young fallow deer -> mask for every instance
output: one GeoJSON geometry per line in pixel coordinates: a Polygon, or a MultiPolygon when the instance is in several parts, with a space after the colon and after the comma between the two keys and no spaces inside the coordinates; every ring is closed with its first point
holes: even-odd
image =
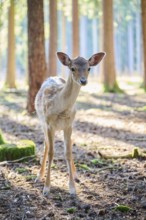
{"type": "Polygon", "coordinates": [[[51,165],[53,158],[54,151],[53,147],[54,143],[54,135],[56,130],[63,130],[64,134],[65,150],[65,155],[68,167],[69,175],[69,186],[70,194],[76,194],[75,185],[75,178],[76,170],[72,156],[71,133],[72,135],[72,124],[76,113],[75,108],[75,102],[79,93],[81,86],[87,85],[87,80],[90,69],[91,66],[95,66],[102,60],[106,53],[102,52],[93,55],[88,61],[82,57],[78,57],[74,59],[70,59],[68,55],[61,52],[57,52],[57,55],[62,64],[66,66],[70,69],[70,73],[67,82],[63,79],[59,77],[49,77],[42,85],[39,91],[36,96],[35,105],[36,110],[43,129],[45,142],[45,149],[40,171],[36,180],[42,179],[44,176],[47,157],[48,157],[48,166],[47,175],[44,188],[43,193],[46,197],[49,193],[50,189],[50,173],[51,165]]]}

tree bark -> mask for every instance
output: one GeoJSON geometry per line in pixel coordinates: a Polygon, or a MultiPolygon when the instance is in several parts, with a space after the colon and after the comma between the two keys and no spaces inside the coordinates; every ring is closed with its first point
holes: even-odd
{"type": "Polygon", "coordinates": [[[127,32],[128,36],[128,58],[129,56],[128,63],[128,69],[131,76],[134,71],[134,45],[133,30],[133,25],[132,21],[128,23],[128,34],[127,32]]]}
{"type": "MultiPolygon", "coordinates": [[[[97,18],[94,18],[92,21],[92,34],[93,42],[93,46],[92,50],[93,48],[93,53],[97,53],[99,50],[99,49],[98,46],[99,48],[98,42],[99,42],[97,33],[98,31],[98,24],[99,26],[97,18]]],[[[100,66],[95,66],[97,67],[93,68],[93,75],[94,73],[96,77],[97,72],[99,72],[101,65],[98,65],[100,66]]]]}
{"type": "Polygon", "coordinates": [[[80,43],[80,55],[87,58],[87,57],[91,55],[86,54],[88,53],[87,49],[86,45],[87,47],[87,38],[88,40],[87,36],[88,38],[87,33],[87,23],[88,21],[86,16],[81,16],[80,23],[80,29],[83,37],[80,43]]]}
{"type": "Polygon", "coordinates": [[[73,40],[72,44],[73,52],[73,57],[75,57],[79,55],[79,19],[78,4],[78,0],[72,0],[72,28],[73,34],[72,32],[73,40]]]}
{"type": "Polygon", "coordinates": [[[15,26],[14,17],[15,13],[14,4],[14,0],[11,0],[10,2],[10,6],[8,12],[8,52],[7,69],[6,79],[5,83],[8,88],[16,88],[15,81],[15,26]]]}
{"type": "Polygon", "coordinates": [[[48,1],[50,2],[49,8],[50,22],[50,30],[49,47],[49,54],[48,71],[48,75],[51,76],[55,76],[57,73],[57,63],[56,58],[57,46],[57,0],[52,0],[48,1]]]}
{"type": "Polygon", "coordinates": [[[103,48],[107,55],[103,63],[104,84],[106,90],[113,93],[117,86],[116,79],[115,61],[114,48],[114,42],[113,23],[113,0],[103,0],[103,48]]]}
{"type": "Polygon", "coordinates": [[[136,55],[137,53],[136,58],[137,58],[136,61],[136,69],[137,73],[141,75],[141,52],[142,54],[141,47],[141,29],[140,20],[141,22],[140,18],[140,14],[138,11],[136,14],[136,31],[137,29],[136,34],[136,55]]]}
{"type": "MultiPolygon", "coordinates": [[[[67,49],[66,38],[66,17],[63,11],[62,12],[62,51],[66,53],[67,49]]],[[[63,78],[65,78],[66,67],[63,65],[61,65],[61,70],[63,78]]]]}
{"type": "Polygon", "coordinates": [[[142,18],[142,28],[143,42],[143,54],[144,68],[144,88],[146,91],[146,0],[141,0],[141,4],[142,18]]]}
{"type": "Polygon", "coordinates": [[[44,41],[44,23],[43,4],[43,0],[27,0],[28,10],[28,62],[29,82],[28,98],[27,103],[27,109],[29,113],[33,113],[35,110],[34,105],[35,97],[41,85],[45,78],[46,74],[45,50],[44,41]]]}

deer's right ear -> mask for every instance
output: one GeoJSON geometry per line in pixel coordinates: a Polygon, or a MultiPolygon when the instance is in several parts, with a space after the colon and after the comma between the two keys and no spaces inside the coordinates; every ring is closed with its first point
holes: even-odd
{"type": "Polygon", "coordinates": [[[69,66],[71,62],[71,60],[68,55],[62,52],[57,52],[57,55],[61,63],[66,66],[69,66]]]}

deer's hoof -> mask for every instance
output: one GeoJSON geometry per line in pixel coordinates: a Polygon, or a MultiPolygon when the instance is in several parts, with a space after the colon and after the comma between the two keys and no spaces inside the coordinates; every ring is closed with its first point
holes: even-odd
{"type": "Polygon", "coordinates": [[[46,197],[48,197],[50,192],[50,187],[44,186],[43,191],[43,195],[46,197]]]}
{"type": "Polygon", "coordinates": [[[70,187],[70,194],[71,196],[75,196],[76,194],[76,189],[74,187],[70,187]]]}

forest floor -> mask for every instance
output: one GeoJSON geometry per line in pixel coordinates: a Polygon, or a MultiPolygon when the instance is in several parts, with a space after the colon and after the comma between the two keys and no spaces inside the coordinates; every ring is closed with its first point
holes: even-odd
{"type": "Polygon", "coordinates": [[[36,116],[28,116],[25,111],[27,94],[26,90],[0,91],[0,126],[5,137],[10,142],[16,142],[20,139],[31,139],[36,143],[37,149],[37,159],[32,159],[26,162],[5,164],[0,166],[0,219],[14,220],[25,219],[39,219],[43,220],[52,219],[58,220],[83,219],[90,220],[94,219],[103,220],[118,220],[125,219],[146,220],[146,162],[143,158],[104,159],[99,156],[98,151],[110,156],[127,155],[137,146],[141,151],[146,151],[146,94],[140,89],[137,81],[134,82],[122,81],[126,89],[125,94],[115,94],[101,93],[98,89],[98,83],[93,83],[86,87],[81,91],[77,101],[77,114],[75,119],[72,140],[73,138],[73,154],[77,169],[78,176],[80,181],[76,183],[77,197],[70,197],[68,187],[68,174],[63,152],[63,140],[61,131],[56,134],[55,145],[55,156],[51,172],[51,190],[49,198],[45,198],[42,193],[44,181],[36,184],[34,180],[40,168],[40,161],[43,151],[43,134],[40,125],[36,116]]]}

